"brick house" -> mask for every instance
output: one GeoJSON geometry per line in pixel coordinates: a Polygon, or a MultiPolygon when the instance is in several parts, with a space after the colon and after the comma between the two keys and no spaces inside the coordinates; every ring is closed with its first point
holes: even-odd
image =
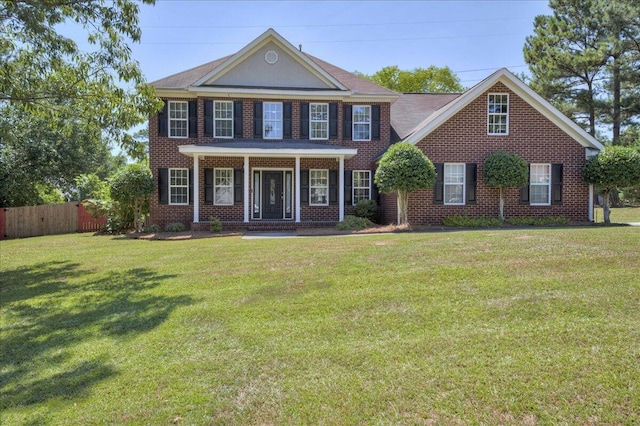
{"type": "Polygon", "coordinates": [[[397,214],[394,196],[378,194],[373,181],[377,160],[392,143],[403,140],[417,145],[435,163],[439,178],[434,188],[410,195],[409,220],[413,223],[434,223],[451,214],[497,216],[498,191],[483,185],[482,164],[487,154],[500,149],[519,154],[530,163],[530,184],[525,188],[506,192],[505,214],[512,216],[541,216],[562,215],[578,221],[592,220],[592,188],[582,183],[581,172],[587,158],[603,146],[506,70],[499,70],[463,94],[400,94],[376,85],[299,50],[270,29],[235,54],[153,82],[158,95],[165,101],[164,110],[149,119],[150,166],[159,187],[151,202],[151,222],[163,226],[174,221],[189,224],[195,229],[207,226],[210,217],[220,218],[227,226],[312,226],[333,224],[352,212],[357,200],[377,199],[387,222],[394,222],[397,214]]]}

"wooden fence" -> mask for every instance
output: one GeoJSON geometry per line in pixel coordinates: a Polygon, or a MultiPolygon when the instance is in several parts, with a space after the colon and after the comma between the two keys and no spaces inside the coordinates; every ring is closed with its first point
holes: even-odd
{"type": "Polygon", "coordinates": [[[67,202],[69,203],[9,208],[0,208],[0,239],[7,238],[21,238],[35,236],[70,233],[75,232],[94,232],[100,229],[106,222],[106,218],[93,219],[86,211],[83,205],[77,202],[67,202]]]}

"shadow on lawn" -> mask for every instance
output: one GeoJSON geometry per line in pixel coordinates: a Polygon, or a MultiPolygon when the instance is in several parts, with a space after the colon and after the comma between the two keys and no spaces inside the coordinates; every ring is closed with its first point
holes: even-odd
{"type": "MultiPolygon", "coordinates": [[[[171,297],[153,294],[150,290],[175,276],[157,274],[145,268],[139,268],[113,272],[108,275],[99,275],[79,269],[79,264],[67,262],[50,262],[6,271],[0,273],[0,314],[4,318],[0,329],[3,336],[0,354],[0,411],[12,407],[42,403],[51,399],[73,397],[102,380],[117,373],[106,358],[92,352],[92,348],[85,349],[90,354],[83,358],[83,349],[78,347],[90,339],[131,337],[151,330],[163,322],[176,307],[192,303],[188,296],[171,297]]],[[[118,339],[111,344],[118,345],[118,339]]]]}

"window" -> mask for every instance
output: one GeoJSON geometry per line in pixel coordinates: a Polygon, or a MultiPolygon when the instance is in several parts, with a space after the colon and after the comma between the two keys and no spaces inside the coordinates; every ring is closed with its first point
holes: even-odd
{"type": "Polygon", "coordinates": [[[233,169],[214,169],[214,205],[233,205],[233,169]]]}
{"type": "Polygon", "coordinates": [[[188,102],[184,101],[169,101],[168,107],[169,113],[169,137],[180,138],[184,138],[188,137],[188,102]]]}
{"type": "Polygon", "coordinates": [[[508,134],[508,94],[488,94],[488,134],[493,135],[508,134]]]}
{"type": "Polygon", "coordinates": [[[263,102],[263,139],[283,139],[283,104],[281,103],[263,102]]]}
{"type": "Polygon", "coordinates": [[[328,139],[329,115],[328,108],[328,104],[318,104],[310,103],[310,139],[328,139]]]}
{"type": "Polygon", "coordinates": [[[465,164],[444,164],[444,205],[460,205],[464,204],[465,184],[465,164]]]}
{"type": "Polygon", "coordinates": [[[310,195],[310,205],[328,205],[328,170],[310,170],[309,173],[310,195]]]}
{"type": "Polygon", "coordinates": [[[189,195],[188,169],[169,169],[169,204],[185,205],[189,203],[188,195],[189,195]]]}
{"type": "Polygon", "coordinates": [[[367,141],[371,140],[371,106],[362,106],[354,105],[352,115],[353,113],[353,128],[352,133],[354,141],[367,141]]]}
{"type": "Polygon", "coordinates": [[[233,138],[233,101],[214,101],[214,136],[217,138],[233,138]]]}
{"type": "Polygon", "coordinates": [[[353,171],[353,182],[352,189],[353,193],[352,200],[354,206],[358,201],[370,199],[370,171],[353,171]]]}
{"type": "Polygon", "coordinates": [[[530,164],[530,205],[551,205],[551,164],[530,164]]]}

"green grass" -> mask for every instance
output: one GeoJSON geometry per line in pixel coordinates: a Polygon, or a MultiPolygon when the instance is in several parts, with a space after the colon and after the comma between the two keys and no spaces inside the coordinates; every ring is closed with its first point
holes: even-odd
{"type": "Polygon", "coordinates": [[[45,237],[0,242],[0,315],[1,319],[0,384],[0,424],[182,424],[186,425],[281,424],[634,424],[640,421],[640,228],[583,227],[563,229],[503,230],[261,240],[245,240],[235,237],[179,241],[144,241],[83,234],[45,237]]]}
{"type": "MultiPolygon", "coordinates": [[[[612,208],[611,210],[610,221],[613,223],[621,223],[640,222],[640,207],[625,207],[621,208],[612,208]]],[[[599,223],[604,222],[603,208],[595,208],[594,215],[595,222],[599,223]]]]}

